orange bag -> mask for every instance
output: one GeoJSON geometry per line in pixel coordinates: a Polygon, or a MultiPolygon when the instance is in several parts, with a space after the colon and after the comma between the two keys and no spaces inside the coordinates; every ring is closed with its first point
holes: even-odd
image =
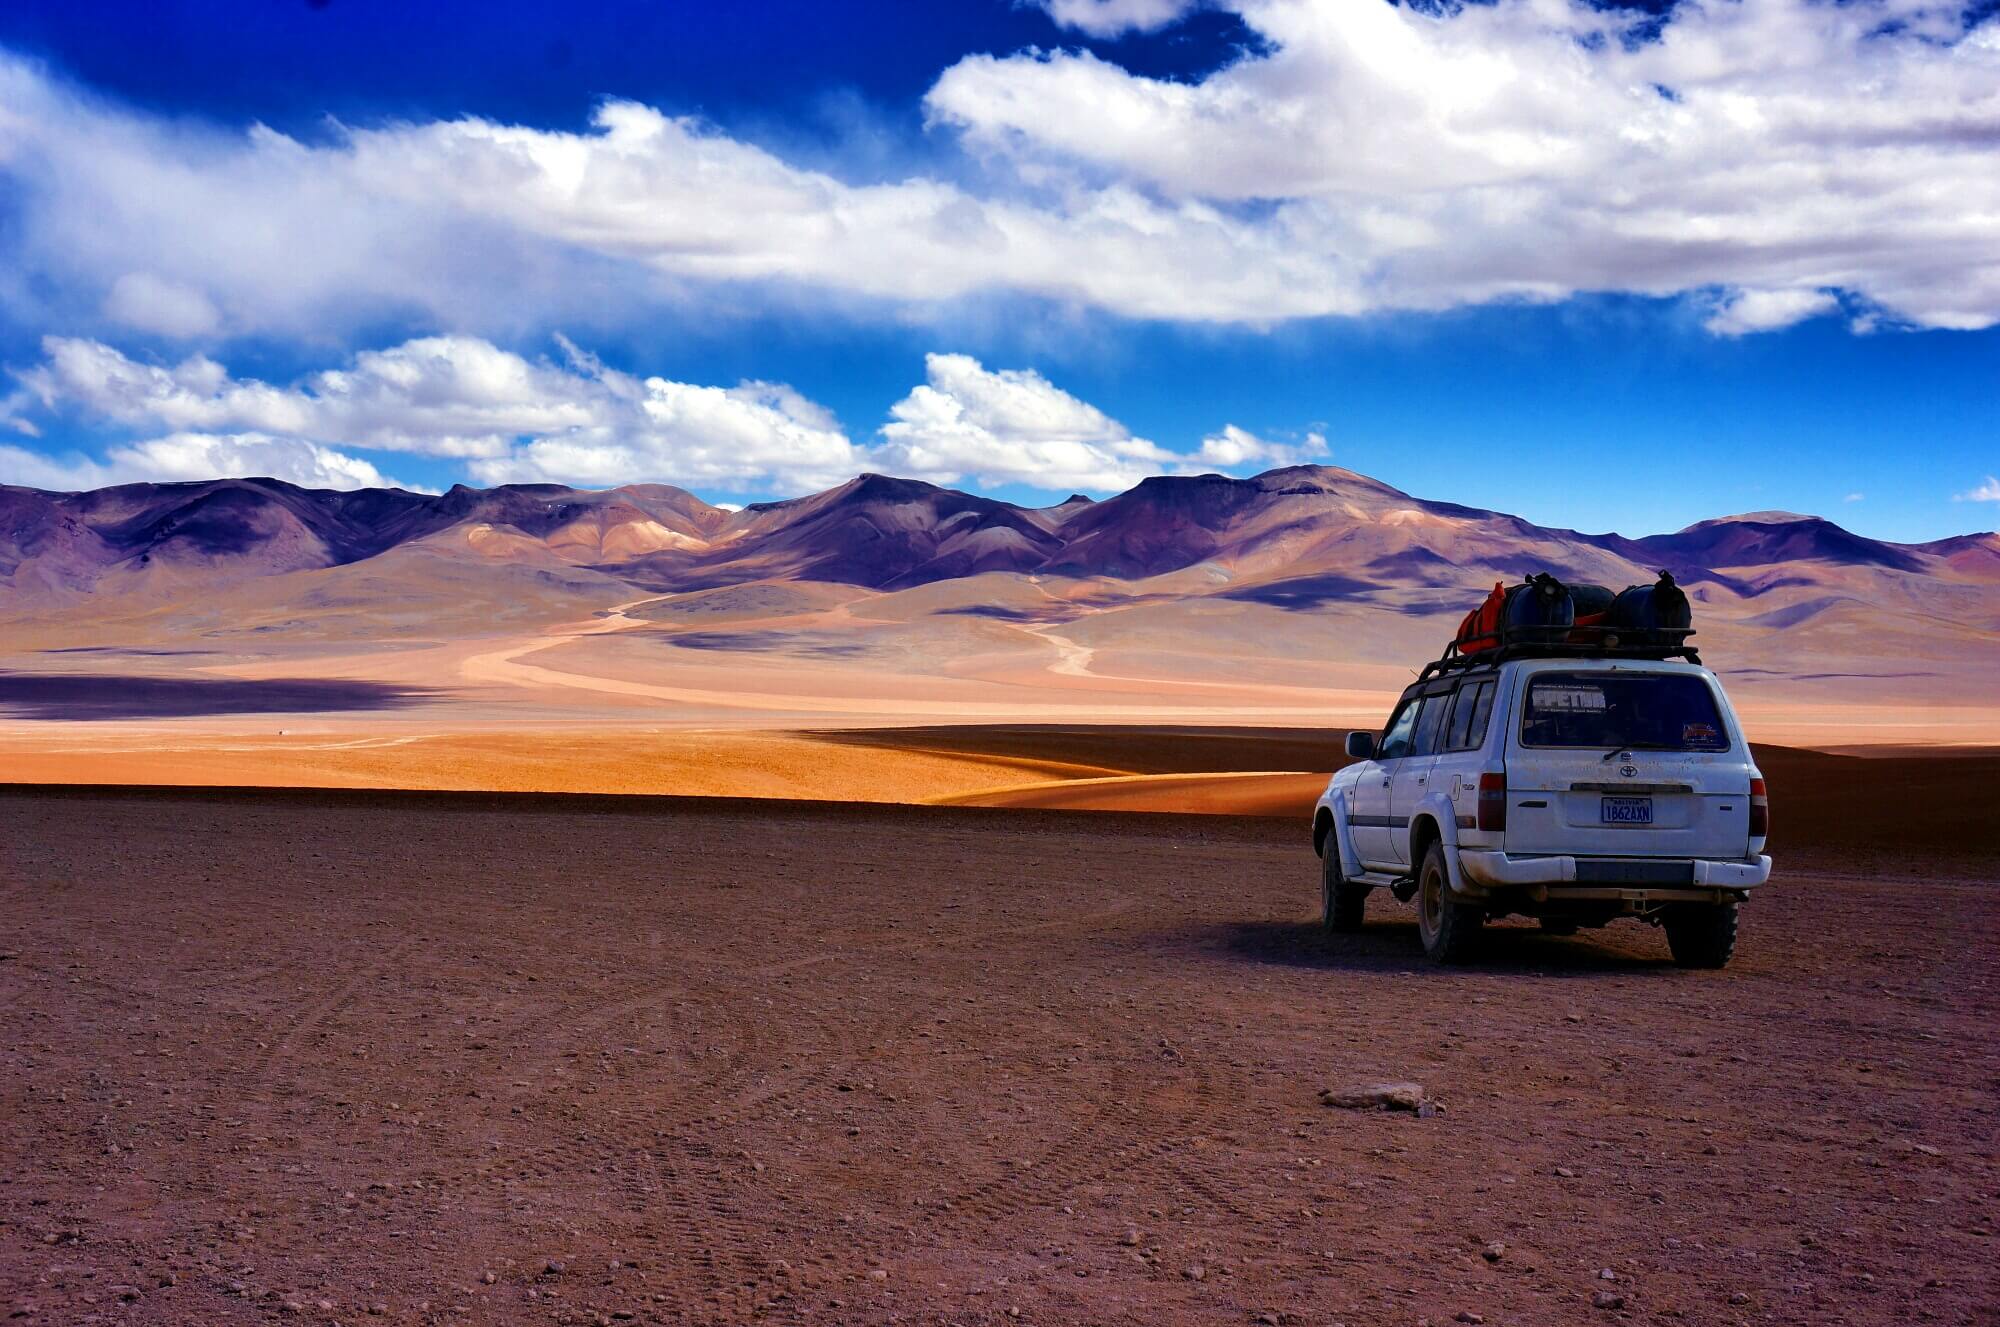
{"type": "Polygon", "coordinates": [[[1474,653],[1498,647],[1500,641],[1500,629],[1503,621],[1507,595],[1503,583],[1496,582],[1492,591],[1480,606],[1465,616],[1460,625],[1456,642],[1461,653],[1474,653]]]}

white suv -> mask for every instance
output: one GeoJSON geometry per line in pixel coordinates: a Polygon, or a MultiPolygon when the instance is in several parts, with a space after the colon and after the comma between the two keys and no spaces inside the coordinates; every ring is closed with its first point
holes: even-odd
{"type": "Polygon", "coordinates": [[[1346,751],[1357,760],[1334,775],[1316,807],[1311,838],[1322,861],[1322,916],[1329,931],[1358,929],[1370,890],[1384,885],[1405,901],[1416,895],[1423,948],[1438,962],[1461,962],[1472,952],[1484,920],[1517,913],[1539,918],[1545,930],[1565,934],[1627,916],[1664,926],[1674,959],[1685,967],[1720,968],[1734,951],[1739,902],[1769,877],[1767,791],[1719,681],[1699,664],[1658,659],[1543,657],[1480,663],[1475,656],[1435,664],[1403,694],[1382,734],[1350,733],[1346,751]]]}

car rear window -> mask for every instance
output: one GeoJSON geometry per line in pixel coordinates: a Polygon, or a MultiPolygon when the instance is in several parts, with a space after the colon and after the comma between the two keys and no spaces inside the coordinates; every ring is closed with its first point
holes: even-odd
{"type": "Polygon", "coordinates": [[[1725,751],[1730,743],[1713,693],[1704,680],[1692,675],[1659,673],[1577,673],[1543,672],[1529,677],[1520,735],[1524,747],[1632,748],[1685,751],[1725,751]]]}

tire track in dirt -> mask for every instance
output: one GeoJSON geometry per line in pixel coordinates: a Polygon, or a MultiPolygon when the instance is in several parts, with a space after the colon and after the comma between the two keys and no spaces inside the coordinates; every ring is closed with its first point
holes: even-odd
{"type": "MultiPolygon", "coordinates": [[[[751,966],[687,964],[671,980],[592,1004],[581,1019],[554,1015],[541,1023],[552,1028],[537,1064],[587,1049],[583,1039],[647,1007],[691,1001],[696,980],[714,983],[700,1001],[747,1035],[739,1036],[726,1067],[692,1081],[675,1083],[666,1096],[648,1090],[639,1116],[656,1145],[636,1150],[607,1130],[571,1117],[549,1123],[564,1136],[547,1154],[562,1168],[582,1169],[591,1160],[618,1163],[615,1184],[627,1212],[643,1213],[662,1228],[659,1238],[695,1276],[712,1312],[745,1315],[778,1290],[790,1295],[843,1282],[853,1270],[838,1252],[794,1247],[785,1252],[789,1273],[778,1275],[765,1222],[745,1214],[744,1189],[760,1174],[730,1140],[758,1120],[830,1091],[837,1081],[861,1076],[865,1046],[906,1036],[930,1011],[921,1000],[902,1000],[898,1017],[858,1025],[817,1019],[813,1002],[768,984],[770,979],[829,963],[865,966],[882,956],[948,952],[1062,932],[1090,933],[1133,910],[1133,901],[1122,898],[1105,907],[1049,921],[986,927],[957,935],[916,937],[887,944],[852,944],[751,966]],[[775,1078],[751,1073],[764,1046],[763,1025],[776,1023],[792,1028],[793,1060],[803,1066],[775,1078]]],[[[1101,1131],[1083,1131],[1051,1150],[1052,1169],[1065,1175],[1104,1170],[1088,1160],[1101,1131]]],[[[1166,1141],[1120,1153],[1127,1160],[1153,1156],[1170,1145],[1166,1141]]]]}
{"type": "Polygon", "coordinates": [[[255,1038],[263,1047],[252,1059],[240,1083],[243,1089],[254,1092],[264,1087],[283,1064],[290,1058],[299,1039],[309,1034],[329,1019],[353,1006],[368,987],[381,980],[415,948],[417,940],[412,937],[393,943],[371,963],[354,968],[346,980],[317,997],[310,999],[284,1022],[282,1031],[268,1037],[255,1038]]]}

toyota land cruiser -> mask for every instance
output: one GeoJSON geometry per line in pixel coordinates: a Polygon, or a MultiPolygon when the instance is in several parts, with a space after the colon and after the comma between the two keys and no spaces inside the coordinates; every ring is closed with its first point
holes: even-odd
{"type": "Polygon", "coordinates": [[[1485,920],[1516,914],[1538,918],[1544,930],[1565,935],[1627,916],[1664,927],[1673,958],[1684,967],[1721,968],[1735,949],[1739,903],[1769,876],[1767,790],[1718,679],[1686,650],[1682,659],[1549,651],[1554,657],[1513,657],[1504,650],[1438,661],[1403,694],[1381,733],[1351,732],[1346,749],[1355,761],[1335,774],[1315,807],[1311,841],[1321,859],[1323,925],[1332,932],[1358,929],[1369,894],[1380,887],[1416,904],[1425,953],[1440,963],[1462,962],[1473,952],[1485,920]]]}

